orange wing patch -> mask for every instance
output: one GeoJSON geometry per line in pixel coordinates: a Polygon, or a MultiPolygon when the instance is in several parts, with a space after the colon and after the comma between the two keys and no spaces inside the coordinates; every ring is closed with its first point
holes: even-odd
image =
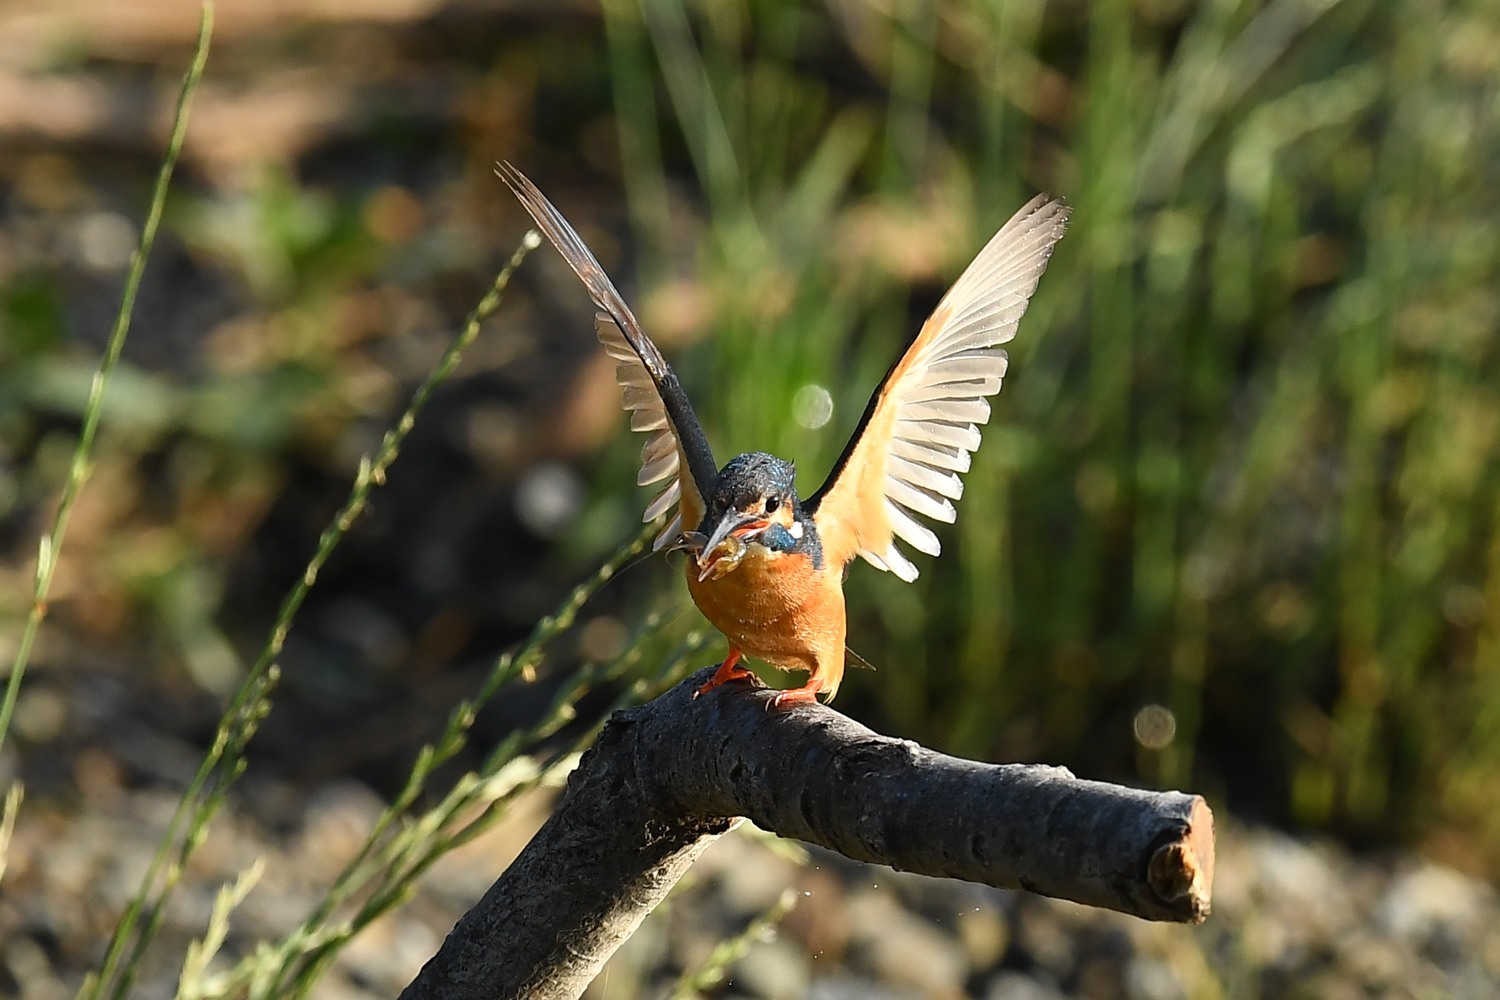
{"type": "Polygon", "coordinates": [[[1012,339],[1056,243],[1064,232],[1069,209],[1062,203],[1038,195],[1001,228],[949,290],[900,360],[894,365],[871,400],[861,425],[827,483],[810,499],[826,557],[840,565],[857,556],[910,582],[919,572],[896,543],[898,539],[918,551],[937,556],[940,540],[917,516],[952,524],[963,488],[959,473],[968,471],[971,453],[980,445],[979,427],[991,416],[987,397],[999,391],[1009,358],[999,345],[1012,339]]]}

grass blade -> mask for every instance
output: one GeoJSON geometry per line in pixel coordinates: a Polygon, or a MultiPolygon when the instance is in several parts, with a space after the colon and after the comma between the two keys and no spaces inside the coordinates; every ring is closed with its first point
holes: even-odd
{"type": "Polygon", "coordinates": [[[148,214],[138,242],[129,262],[123,293],[103,358],[92,380],[83,415],[83,424],[70,464],[69,472],[49,533],[41,540],[34,579],[33,599],[0,707],[0,750],[4,745],[18,692],[40,624],[47,614],[47,598],[71,513],[89,473],[89,461],[101,416],[104,393],[120,357],[129,331],[140,283],[153,245],[186,130],[189,109],[208,57],[213,21],[212,4],[203,5],[196,54],[182,82],[167,150],[156,178],[148,214]]]}

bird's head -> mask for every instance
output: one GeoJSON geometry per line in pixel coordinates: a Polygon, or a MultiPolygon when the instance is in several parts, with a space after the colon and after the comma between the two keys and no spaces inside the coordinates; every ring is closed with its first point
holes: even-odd
{"type": "Polygon", "coordinates": [[[794,485],[795,468],[793,464],[765,453],[741,454],[728,463],[719,474],[707,502],[707,508],[697,541],[702,542],[696,557],[701,579],[718,578],[736,567],[744,555],[746,546],[775,525],[787,529],[796,537],[802,532],[798,522],[800,504],[794,485]]]}

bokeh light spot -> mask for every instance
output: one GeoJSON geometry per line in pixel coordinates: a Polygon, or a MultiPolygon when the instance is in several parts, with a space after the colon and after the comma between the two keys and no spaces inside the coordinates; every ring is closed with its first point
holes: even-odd
{"type": "Polygon", "coordinates": [[[1159,750],[1171,743],[1175,735],[1177,725],[1174,714],[1167,708],[1159,704],[1149,704],[1142,707],[1136,714],[1133,721],[1133,729],[1136,740],[1147,749],[1159,750]]]}
{"type": "Polygon", "coordinates": [[[580,510],[583,499],[583,489],[577,473],[561,463],[544,463],[533,469],[518,485],[516,493],[517,515],[526,528],[542,538],[556,537],[571,523],[580,510]]]}
{"type": "Polygon", "coordinates": [[[792,405],[794,418],[799,425],[808,429],[818,429],[824,427],[831,419],[834,408],[833,398],[827,388],[815,383],[808,383],[796,391],[792,405]]]}

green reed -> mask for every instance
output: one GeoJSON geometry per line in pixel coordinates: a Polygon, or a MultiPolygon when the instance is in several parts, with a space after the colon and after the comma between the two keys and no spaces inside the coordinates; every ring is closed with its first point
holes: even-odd
{"type": "Polygon", "coordinates": [[[843,699],[891,727],[960,752],[1044,757],[1172,785],[1210,781],[1227,761],[1259,808],[1297,822],[1399,836],[1421,833],[1412,804],[1447,801],[1496,860],[1500,826],[1453,788],[1478,786],[1497,702],[1493,541],[1500,420],[1495,328],[1500,238],[1489,167],[1500,145],[1495,58],[1463,41],[1496,24],[1485,4],[1448,3],[1430,18],[1406,18],[1378,5],[1223,2],[1193,6],[1159,24],[1125,3],[1053,10],[1040,3],[901,5],[844,23],[763,3],[735,8],[617,0],[604,9],[631,214],[650,238],[640,269],[650,279],[664,234],[664,174],[695,173],[706,201],[695,265],[710,303],[705,342],[678,360],[722,457],[755,447],[798,459],[804,493],[816,486],[879,375],[968,256],[1029,192],[1046,187],[1074,203],[1074,218],[1011,349],[1013,365],[940,560],[920,560],[923,578],[910,587],[858,567],[851,575],[851,644],[884,670],[848,684],[843,699]],[[900,240],[929,248],[909,276],[851,233],[882,213],[900,240]],[[825,382],[839,406],[827,428],[799,428],[791,401],[807,381],[825,382]],[[850,45],[870,87],[842,89],[817,73],[830,36],[850,45]],[[1177,728],[1165,747],[1134,743],[1132,717],[1151,702],[1168,708],[1177,728]]]}

